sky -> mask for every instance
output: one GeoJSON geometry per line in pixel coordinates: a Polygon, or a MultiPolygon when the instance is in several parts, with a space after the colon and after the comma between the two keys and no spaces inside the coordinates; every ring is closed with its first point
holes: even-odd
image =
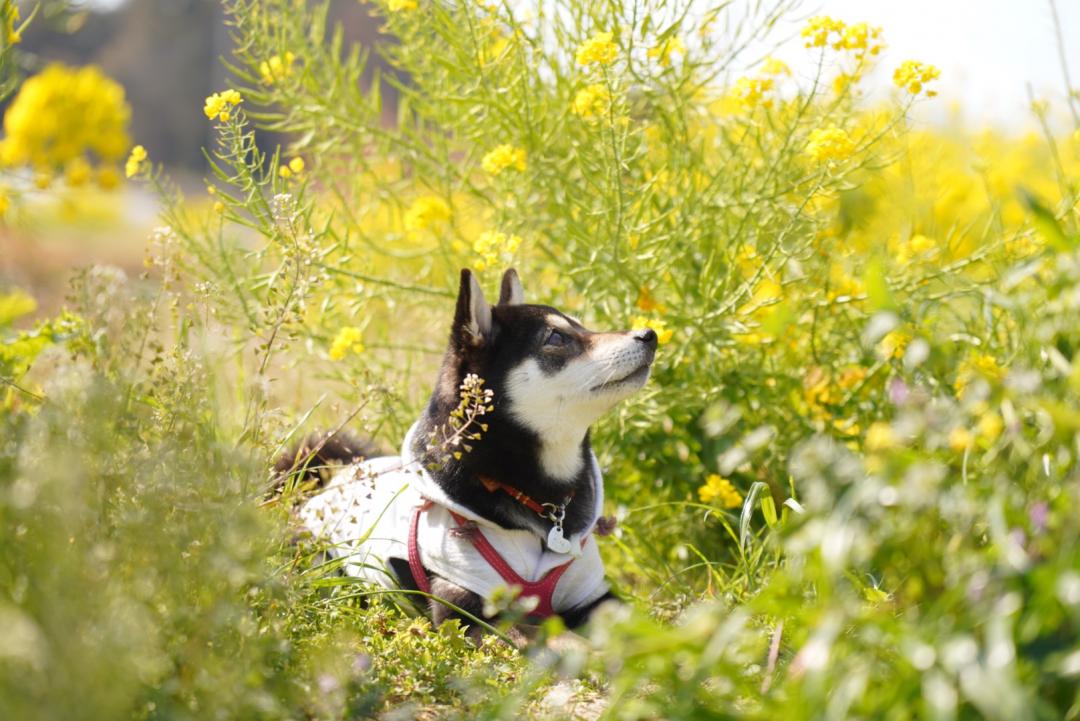
{"type": "MultiPolygon", "coordinates": [[[[1013,130],[1027,128],[1031,123],[1028,84],[1038,98],[1050,100],[1052,106],[1064,111],[1064,86],[1049,0],[819,0],[805,4],[799,16],[823,14],[851,23],[863,21],[882,27],[887,47],[881,58],[881,69],[869,82],[881,90],[891,84],[891,70],[908,58],[931,63],[942,69],[938,98],[921,104],[916,116],[928,121],[943,121],[959,108],[962,121],[975,126],[992,125],[1013,130]]],[[[1056,0],[1073,85],[1080,88],[1080,0],[1056,0]]],[[[802,50],[797,42],[789,44],[788,51],[802,50]]]]}
{"type": "MultiPolygon", "coordinates": [[[[888,47],[882,57],[880,70],[869,82],[884,92],[891,84],[891,69],[907,58],[936,64],[942,71],[938,100],[921,105],[915,115],[929,122],[943,122],[960,110],[960,119],[974,126],[991,125],[1014,130],[1030,126],[1028,84],[1039,98],[1051,100],[1053,106],[1063,110],[1064,89],[1049,0],[807,0],[785,33],[793,36],[804,19],[815,14],[826,14],[848,22],[865,21],[883,28],[888,47]]],[[[1067,59],[1075,86],[1080,86],[1080,0],[1057,0],[1067,59]]],[[[795,39],[781,55],[795,67],[801,44],[795,39]]],[[[107,9],[122,4],[125,0],[78,0],[85,4],[107,9]]]]}

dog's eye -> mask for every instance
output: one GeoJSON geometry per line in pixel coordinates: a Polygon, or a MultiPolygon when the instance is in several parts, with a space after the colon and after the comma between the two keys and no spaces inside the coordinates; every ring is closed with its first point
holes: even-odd
{"type": "Polygon", "coordinates": [[[546,339],[544,343],[545,346],[561,347],[567,344],[569,339],[564,335],[558,331],[552,330],[546,339]]]}

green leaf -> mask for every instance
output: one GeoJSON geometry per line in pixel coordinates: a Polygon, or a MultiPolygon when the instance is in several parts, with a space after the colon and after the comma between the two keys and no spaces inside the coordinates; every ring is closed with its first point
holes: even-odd
{"type": "Polygon", "coordinates": [[[1069,238],[1064,231],[1051,210],[1041,204],[1035,196],[1024,188],[1019,191],[1022,200],[1031,214],[1033,227],[1040,233],[1049,245],[1059,252],[1070,252],[1080,246],[1080,237],[1069,238]]]}
{"type": "Polygon", "coordinates": [[[873,311],[892,310],[897,310],[898,307],[886,280],[883,260],[878,257],[870,260],[867,264],[863,279],[867,292],[870,307],[873,311]]]}

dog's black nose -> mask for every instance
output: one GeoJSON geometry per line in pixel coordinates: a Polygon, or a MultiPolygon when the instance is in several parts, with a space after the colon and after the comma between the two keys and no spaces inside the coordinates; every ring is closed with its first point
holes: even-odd
{"type": "Polygon", "coordinates": [[[644,343],[651,349],[655,350],[658,344],[658,338],[656,332],[650,328],[647,328],[633,332],[635,339],[644,343]]]}

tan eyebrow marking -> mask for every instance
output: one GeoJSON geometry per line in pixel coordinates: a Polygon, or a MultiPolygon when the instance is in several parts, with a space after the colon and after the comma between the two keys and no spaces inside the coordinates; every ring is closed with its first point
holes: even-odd
{"type": "Polygon", "coordinates": [[[564,330],[570,331],[574,329],[569,322],[564,318],[558,315],[552,314],[548,314],[545,319],[549,325],[564,330]]]}

